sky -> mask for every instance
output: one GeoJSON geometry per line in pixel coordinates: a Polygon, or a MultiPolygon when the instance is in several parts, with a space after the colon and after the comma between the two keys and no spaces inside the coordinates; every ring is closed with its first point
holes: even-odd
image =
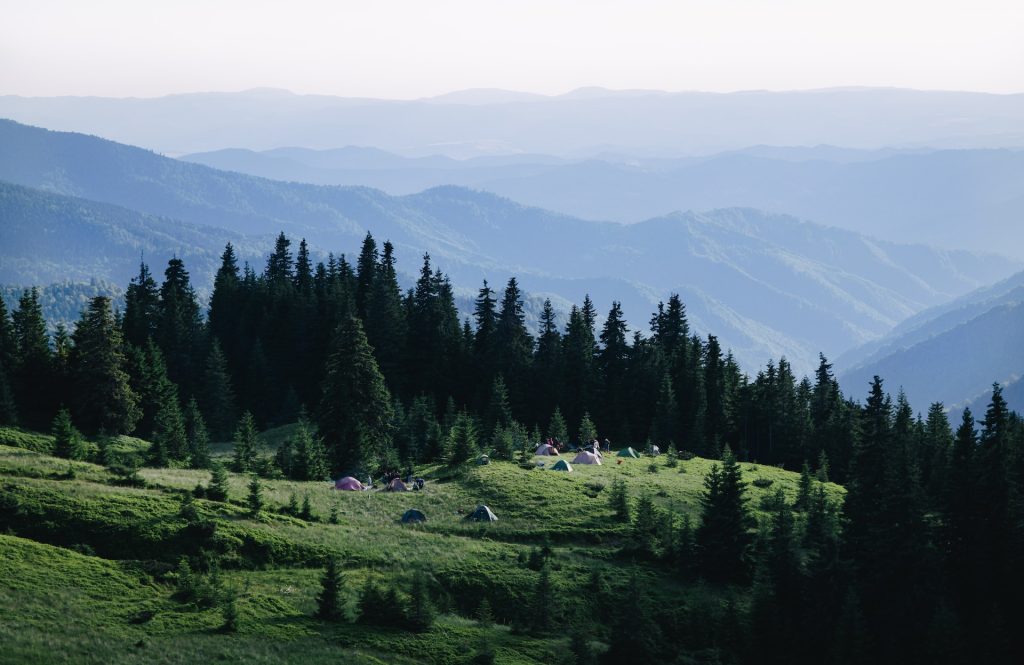
{"type": "Polygon", "coordinates": [[[782,90],[845,86],[887,86],[1011,93],[1024,92],[1024,3],[1020,0],[659,0],[359,0],[159,0],[0,0],[0,94],[35,96],[78,95],[150,97],[182,92],[239,90],[257,87],[283,88],[299,93],[410,99],[481,86],[556,95],[583,86],[724,92],[755,89],[782,90]]]}

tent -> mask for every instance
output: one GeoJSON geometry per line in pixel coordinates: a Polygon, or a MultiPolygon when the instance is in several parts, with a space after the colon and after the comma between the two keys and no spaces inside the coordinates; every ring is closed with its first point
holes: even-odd
{"type": "Polygon", "coordinates": [[[395,478],[387,485],[386,490],[389,491],[408,491],[409,489],[407,485],[399,478],[395,478]]]}
{"type": "Polygon", "coordinates": [[[639,456],[635,450],[631,447],[621,449],[618,453],[618,457],[638,458],[639,456]]]}
{"type": "Polygon", "coordinates": [[[364,489],[362,483],[354,477],[349,476],[338,479],[335,483],[335,489],[347,491],[358,491],[364,489]]]}
{"type": "Polygon", "coordinates": [[[572,460],[572,464],[595,464],[599,465],[602,464],[600,457],[592,452],[582,451],[572,460]]]}
{"type": "Polygon", "coordinates": [[[573,470],[570,464],[564,460],[560,460],[550,468],[551,470],[560,471],[572,472],[573,470]]]}
{"type": "Polygon", "coordinates": [[[544,455],[551,456],[555,456],[560,455],[555,447],[545,443],[538,447],[535,452],[535,455],[544,456],[544,455]]]}
{"type": "Polygon", "coordinates": [[[468,515],[467,515],[465,519],[479,522],[484,521],[491,522],[499,520],[492,511],[485,505],[479,505],[468,515]]]}
{"type": "Polygon", "coordinates": [[[477,463],[480,465],[485,465],[490,464],[490,458],[486,455],[482,455],[477,459],[477,463]]]}
{"type": "Polygon", "coordinates": [[[427,519],[424,513],[416,509],[410,509],[405,512],[401,518],[401,523],[416,523],[425,522],[427,519]]]}

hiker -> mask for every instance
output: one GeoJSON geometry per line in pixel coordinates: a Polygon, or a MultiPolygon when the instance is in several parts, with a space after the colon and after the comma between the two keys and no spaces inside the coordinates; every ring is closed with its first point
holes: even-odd
{"type": "Polygon", "coordinates": [[[414,486],[416,490],[422,490],[425,485],[425,481],[422,477],[418,477],[414,479],[414,486]]]}
{"type": "Polygon", "coordinates": [[[609,439],[605,437],[604,442],[604,449],[606,452],[610,452],[611,448],[611,443],[609,439]]]}

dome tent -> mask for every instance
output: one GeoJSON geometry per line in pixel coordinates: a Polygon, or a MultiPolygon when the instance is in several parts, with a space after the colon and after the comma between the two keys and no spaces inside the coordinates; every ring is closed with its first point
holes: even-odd
{"type": "Polygon", "coordinates": [[[573,471],[572,467],[569,463],[564,460],[560,460],[550,468],[551,470],[560,471],[571,472],[573,471]]]}
{"type": "Polygon", "coordinates": [[[498,519],[488,506],[480,504],[464,519],[475,521],[485,521],[490,522],[497,521],[498,519]]]}
{"type": "Polygon", "coordinates": [[[409,491],[408,486],[399,478],[395,478],[390,481],[386,488],[386,491],[409,491]]]}
{"type": "Polygon", "coordinates": [[[401,523],[419,523],[424,522],[428,519],[425,514],[419,510],[415,509],[410,509],[405,512],[401,518],[401,523]]]}
{"type": "Polygon", "coordinates": [[[618,452],[618,457],[639,458],[639,454],[631,447],[627,447],[622,449],[618,452]]]}
{"type": "Polygon", "coordinates": [[[545,443],[538,447],[535,452],[535,455],[542,456],[556,456],[559,454],[556,448],[549,444],[545,443]]]}
{"type": "Polygon", "coordinates": [[[480,455],[477,460],[477,464],[482,465],[486,465],[490,464],[490,458],[485,453],[484,455],[480,455]]]}
{"type": "Polygon", "coordinates": [[[572,460],[572,464],[594,464],[601,465],[602,463],[600,457],[592,452],[582,451],[572,460]]]}
{"type": "Polygon", "coordinates": [[[358,491],[364,489],[362,483],[352,476],[347,476],[337,480],[334,487],[336,490],[351,491],[358,491]]]}

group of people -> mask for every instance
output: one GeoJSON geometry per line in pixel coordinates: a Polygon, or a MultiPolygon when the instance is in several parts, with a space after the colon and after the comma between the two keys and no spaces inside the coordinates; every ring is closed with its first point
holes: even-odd
{"type": "Polygon", "coordinates": [[[389,487],[394,480],[400,480],[411,489],[418,490],[422,490],[425,485],[425,479],[415,476],[414,471],[410,465],[406,471],[404,479],[401,473],[395,469],[388,470],[383,473],[381,479],[382,484],[385,488],[389,487]]]}

